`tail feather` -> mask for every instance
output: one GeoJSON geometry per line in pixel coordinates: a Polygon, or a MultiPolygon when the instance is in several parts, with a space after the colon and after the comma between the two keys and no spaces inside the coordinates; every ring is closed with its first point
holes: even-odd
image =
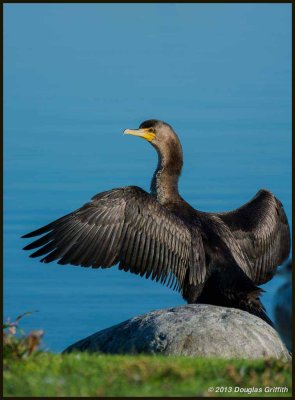
{"type": "Polygon", "coordinates": [[[198,303],[210,304],[240,309],[256,316],[260,318],[273,327],[274,327],[273,323],[266,313],[265,309],[260,300],[260,295],[265,291],[258,287],[241,271],[229,268],[224,270],[213,273],[208,279],[201,294],[196,301],[198,303]]]}
{"type": "Polygon", "coordinates": [[[260,318],[270,325],[270,326],[274,327],[274,325],[270,318],[268,316],[264,307],[261,302],[259,298],[260,292],[261,294],[262,289],[259,289],[258,290],[251,292],[247,294],[245,299],[241,298],[239,302],[237,302],[236,308],[246,311],[260,318]],[[257,293],[258,291],[259,290],[259,293],[257,293]]]}

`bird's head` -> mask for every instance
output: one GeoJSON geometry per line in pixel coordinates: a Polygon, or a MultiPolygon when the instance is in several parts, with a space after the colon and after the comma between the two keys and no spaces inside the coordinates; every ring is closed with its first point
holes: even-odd
{"type": "Polygon", "coordinates": [[[181,152],[181,146],[178,138],[172,127],[168,124],[159,120],[151,119],[145,121],[141,123],[138,129],[126,129],[123,134],[128,134],[136,136],[143,138],[149,142],[158,150],[163,154],[167,148],[179,148],[181,152]]]}

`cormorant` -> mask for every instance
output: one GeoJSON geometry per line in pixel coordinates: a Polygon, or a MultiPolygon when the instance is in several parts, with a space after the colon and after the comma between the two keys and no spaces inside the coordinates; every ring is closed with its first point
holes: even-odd
{"type": "Polygon", "coordinates": [[[259,297],[262,290],[257,286],[271,280],[277,268],[288,256],[290,249],[290,235],[288,222],[281,202],[268,190],[260,189],[253,199],[239,208],[229,212],[207,213],[195,209],[182,198],[178,190],[178,181],[183,165],[183,156],[182,147],[177,135],[169,124],[158,120],[146,120],[135,130],[126,129],[123,133],[145,138],[158,152],[158,164],[151,181],[151,189],[150,194],[136,185],[114,189],[97,194],[87,203],[80,208],[24,236],[26,238],[44,235],[24,248],[30,250],[40,247],[31,257],[43,256],[41,262],[47,263],[57,260],[60,265],[69,264],[95,268],[108,268],[119,263],[119,269],[154,279],[177,289],[188,303],[205,303],[242,309],[260,317],[271,324],[259,297]]]}
{"type": "Polygon", "coordinates": [[[292,351],[292,260],[289,260],[280,271],[277,272],[277,274],[284,278],[284,282],[278,289],[274,298],[274,320],[276,328],[286,345],[289,350],[292,351]]]}

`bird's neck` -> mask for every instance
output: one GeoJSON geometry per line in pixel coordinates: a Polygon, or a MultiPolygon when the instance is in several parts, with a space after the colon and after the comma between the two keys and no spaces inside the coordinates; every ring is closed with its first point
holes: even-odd
{"type": "Polygon", "coordinates": [[[178,190],[178,180],[181,173],[183,161],[182,152],[181,146],[179,149],[172,149],[175,151],[164,152],[160,152],[157,148],[158,156],[158,164],[153,176],[151,183],[151,193],[163,205],[168,203],[175,202],[181,199],[178,190]]]}

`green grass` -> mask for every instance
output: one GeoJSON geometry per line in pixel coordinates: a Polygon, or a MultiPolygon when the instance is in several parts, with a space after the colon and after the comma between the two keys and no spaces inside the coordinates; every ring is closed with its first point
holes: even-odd
{"type": "Polygon", "coordinates": [[[36,397],[56,397],[60,396],[79,397],[120,396],[213,396],[220,397],[224,396],[249,397],[249,394],[235,392],[235,387],[252,388],[262,388],[262,393],[253,393],[253,397],[268,397],[272,395],[276,397],[291,396],[291,364],[281,361],[270,360],[262,361],[200,359],[196,358],[156,356],[118,356],[81,353],[63,354],[43,353],[34,354],[28,358],[14,360],[9,358],[4,360],[4,395],[11,397],[31,396],[36,397]],[[288,387],[288,393],[271,393],[265,392],[265,387],[288,387]],[[227,387],[227,393],[208,392],[208,387],[227,387]]]}

